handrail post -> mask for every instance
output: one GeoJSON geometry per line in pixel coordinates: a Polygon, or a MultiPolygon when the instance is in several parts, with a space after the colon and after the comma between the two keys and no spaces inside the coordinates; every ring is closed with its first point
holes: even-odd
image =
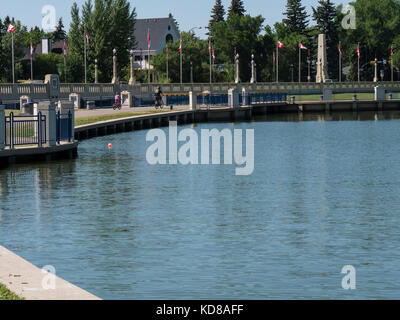
{"type": "Polygon", "coordinates": [[[4,149],[5,148],[6,138],[6,130],[5,111],[5,107],[4,105],[0,105],[0,151],[4,149]]]}
{"type": "Polygon", "coordinates": [[[39,111],[37,115],[37,122],[38,130],[37,128],[38,136],[38,147],[41,148],[42,146],[42,115],[40,111],[39,111]]]}
{"type": "Polygon", "coordinates": [[[14,116],[13,112],[10,112],[10,149],[14,149],[14,127],[13,129],[14,121],[14,116]]]}

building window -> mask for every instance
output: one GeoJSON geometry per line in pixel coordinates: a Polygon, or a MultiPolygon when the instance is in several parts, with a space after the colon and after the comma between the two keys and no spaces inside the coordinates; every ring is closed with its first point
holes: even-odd
{"type": "Polygon", "coordinates": [[[168,43],[169,42],[173,42],[173,36],[170,34],[169,33],[166,37],[166,42],[168,43]]]}

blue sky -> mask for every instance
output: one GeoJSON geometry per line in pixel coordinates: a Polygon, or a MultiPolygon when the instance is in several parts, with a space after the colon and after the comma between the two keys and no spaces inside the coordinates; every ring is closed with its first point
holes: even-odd
{"type": "MultiPolygon", "coordinates": [[[[167,1],[157,0],[141,0],[139,1],[130,1],[133,6],[136,7],[138,18],[165,17],[171,12],[180,24],[181,30],[186,31],[194,27],[207,26],[211,10],[216,0],[203,0],[199,1],[185,0],[171,0],[167,1]]],[[[56,14],[57,18],[62,17],[65,25],[69,27],[70,19],[70,8],[74,0],[14,0],[12,1],[0,0],[0,16],[3,18],[7,15],[14,17],[30,27],[36,25],[41,26],[42,18],[42,7],[46,5],[53,5],[56,9],[56,14]]],[[[244,1],[247,12],[254,16],[260,14],[266,19],[265,23],[270,25],[282,19],[282,13],[285,10],[286,0],[246,0],[244,1]]],[[[318,0],[303,0],[303,4],[306,6],[308,11],[311,12],[311,6],[317,6],[318,0]]],[[[336,4],[347,4],[349,0],[332,0],[336,4]]],[[[226,10],[229,6],[231,0],[222,0],[226,10]]],[[[86,0],[76,0],[77,4],[81,6],[86,0]]],[[[206,32],[197,29],[196,33],[201,36],[206,32]]]]}

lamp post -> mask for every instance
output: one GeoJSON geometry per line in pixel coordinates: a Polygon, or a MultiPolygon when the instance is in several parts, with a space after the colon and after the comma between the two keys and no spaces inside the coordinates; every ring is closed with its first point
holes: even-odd
{"type": "Polygon", "coordinates": [[[117,51],[114,47],[113,52],[113,76],[112,83],[115,84],[116,84],[118,80],[117,79],[117,51]]]}
{"type": "Polygon", "coordinates": [[[240,82],[240,76],[239,78],[240,73],[239,66],[239,54],[236,54],[235,59],[235,82],[236,84],[240,82]]]}
{"type": "Polygon", "coordinates": [[[95,84],[98,84],[98,61],[99,60],[95,59],[95,84]]]}
{"type": "Polygon", "coordinates": [[[191,73],[190,74],[191,84],[193,84],[193,64],[191,60],[190,62],[190,71],[191,73]]]}
{"type": "Polygon", "coordinates": [[[252,61],[251,59],[251,79],[250,83],[253,84],[255,83],[255,69],[254,54],[252,54],[251,57],[252,61]]]}
{"type": "Polygon", "coordinates": [[[130,50],[130,76],[129,85],[135,85],[136,80],[135,82],[134,71],[134,51],[132,50],[130,50]]]}
{"type": "Polygon", "coordinates": [[[375,58],[375,71],[374,78],[374,82],[378,82],[378,60],[379,59],[375,58]]]}

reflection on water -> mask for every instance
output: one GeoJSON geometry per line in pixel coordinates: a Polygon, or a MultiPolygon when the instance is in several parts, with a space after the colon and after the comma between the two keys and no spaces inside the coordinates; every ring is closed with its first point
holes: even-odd
{"type": "Polygon", "coordinates": [[[397,159],[400,149],[398,132],[400,113],[350,113],[321,115],[305,114],[270,115],[256,118],[254,122],[195,125],[196,130],[207,128],[255,129],[255,172],[251,177],[234,176],[234,166],[149,166],[145,160],[145,131],[127,133],[84,141],[79,148],[79,156],[76,160],[13,166],[0,171],[0,243],[39,266],[54,265],[58,275],[103,298],[130,299],[224,299],[375,298],[398,298],[400,291],[399,248],[400,242],[399,191],[400,165],[397,159]],[[357,290],[352,292],[341,290],[342,267],[350,264],[357,268],[357,290]],[[112,152],[107,149],[108,142],[114,145],[112,152]]]}

